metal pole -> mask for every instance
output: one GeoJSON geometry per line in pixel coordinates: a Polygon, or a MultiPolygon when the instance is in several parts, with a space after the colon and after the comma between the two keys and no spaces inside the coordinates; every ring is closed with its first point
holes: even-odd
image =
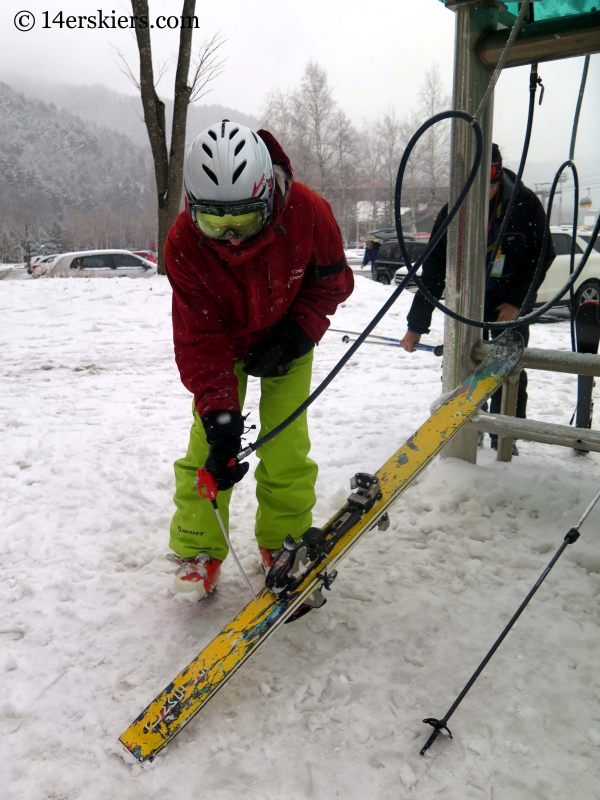
{"type": "Polygon", "coordinates": [[[26,237],[27,251],[27,255],[28,263],[31,261],[30,248],[29,238],[28,233],[28,225],[25,226],[26,230],[26,237]]]}
{"type": "Polygon", "coordinates": [[[251,584],[239,560],[233,547],[229,536],[218,507],[217,500],[212,498],[211,502],[214,508],[215,514],[228,547],[235,561],[239,571],[243,578],[256,603],[258,602],[257,597],[251,584]]]}
{"type": "MultiPolygon", "coordinates": [[[[489,193],[489,166],[491,159],[493,112],[493,94],[480,119],[485,139],[482,167],[472,188],[456,219],[449,228],[447,258],[445,301],[450,308],[463,315],[483,320],[489,193]]],[[[491,74],[475,54],[479,38],[496,30],[499,6],[495,0],[465,0],[448,4],[456,14],[453,108],[475,114],[490,82],[491,74]]],[[[453,390],[474,368],[469,354],[481,339],[481,330],[464,325],[446,317],[445,324],[443,384],[444,393],[453,390]]],[[[464,184],[473,160],[475,145],[473,134],[468,125],[461,121],[454,121],[452,125],[450,189],[450,205],[454,202],[464,184]]],[[[473,428],[458,433],[444,449],[443,457],[456,457],[475,463],[477,455],[477,436],[473,428]]]]}
{"type": "Polygon", "coordinates": [[[419,755],[424,755],[434,742],[442,730],[446,731],[450,739],[452,735],[447,725],[449,720],[481,673],[493,656],[539,588],[568,545],[576,542],[580,535],[579,529],[590,513],[600,498],[600,489],[589,504],[577,522],[569,531],[564,538],[563,542],[536,583],[509,622],[443,718],[439,720],[434,718],[428,718],[422,721],[431,725],[434,729],[428,740],[421,750],[419,755]]]}

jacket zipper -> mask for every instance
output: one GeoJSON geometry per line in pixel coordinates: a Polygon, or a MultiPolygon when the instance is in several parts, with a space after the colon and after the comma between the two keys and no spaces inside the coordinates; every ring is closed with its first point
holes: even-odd
{"type": "Polygon", "coordinates": [[[247,268],[246,271],[249,277],[249,281],[250,287],[252,291],[254,314],[254,325],[258,325],[260,322],[260,314],[258,294],[255,278],[252,268],[247,268]]]}
{"type": "Polygon", "coordinates": [[[272,314],[274,311],[273,304],[273,300],[272,285],[271,280],[270,265],[267,260],[267,278],[269,294],[270,302],[270,310],[272,314]]]}

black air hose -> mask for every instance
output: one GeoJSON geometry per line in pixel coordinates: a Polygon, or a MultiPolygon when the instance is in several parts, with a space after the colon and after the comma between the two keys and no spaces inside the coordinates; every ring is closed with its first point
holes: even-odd
{"type": "MultiPolygon", "coordinates": [[[[529,96],[529,106],[524,143],[521,158],[514,185],[505,214],[494,244],[486,270],[486,282],[490,275],[508,225],[521,183],[522,177],[526,163],[532,133],[536,94],[538,85],[541,81],[537,72],[537,64],[532,64],[530,75],[529,96]]],[[[543,85],[540,97],[540,105],[543,95],[543,85]]]]}
{"type": "MultiPolygon", "coordinates": [[[[449,110],[435,115],[421,125],[410,141],[402,157],[398,174],[398,181],[403,177],[411,153],[416,143],[429,128],[441,121],[454,118],[463,120],[469,123],[476,138],[476,150],[473,164],[464,186],[443,224],[429,243],[427,247],[383,306],[326,377],[302,404],[285,420],[264,436],[242,450],[235,459],[239,462],[276,436],[293,422],[316,400],[333,380],[397,300],[435,246],[441,239],[462,205],[475,179],[482,160],[483,152],[483,134],[480,126],[471,114],[461,111],[449,110]]],[[[409,258],[406,264],[410,264],[409,258]]]]}
{"type": "MultiPolygon", "coordinates": [[[[416,275],[414,281],[427,300],[434,306],[453,319],[464,324],[482,329],[503,330],[519,327],[525,324],[530,324],[538,319],[551,308],[558,303],[574,284],[583,270],[592,251],[598,235],[600,216],[587,247],[581,258],[577,267],[561,290],[549,301],[543,305],[537,310],[511,321],[503,322],[485,322],[466,317],[453,311],[439,302],[424,285],[416,275]]],[[[565,161],[561,166],[556,174],[550,194],[548,208],[551,210],[560,175],[567,166],[572,169],[575,183],[575,193],[578,198],[579,186],[579,181],[575,165],[569,161],[565,161]]],[[[397,233],[400,249],[406,264],[410,264],[410,258],[407,253],[400,222],[397,215],[397,233]]],[[[534,282],[535,276],[539,277],[545,256],[545,248],[543,244],[534,279],[531,283],[529,291],[537,289],[534,282]]],[[[399,172],[396,190],[396,204],[397,214],[401,200],[401,182],[404,176],[399,172]]],[[[549,213],[543,238],[546,245],[549,234],[549,213]]],[[[574,211],[574,228],[576,232],[577,206],[574,211]]]]}

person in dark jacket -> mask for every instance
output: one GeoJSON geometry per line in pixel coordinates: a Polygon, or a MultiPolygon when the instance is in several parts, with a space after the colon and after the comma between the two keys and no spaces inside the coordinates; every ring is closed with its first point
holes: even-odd
{"type": "MultiPolygon", "coordinates": [[[[329,326],[328,318],[353,291],[353,275],[345,259],[341,234],[329,203],[305,185],[294,181],[289,159],[269,131],[256,131],[227,120],[209,127],[196,138],[187,152],[184,169],[186,207],[169,232],[165,250],[165,266],[173,291],[172,318],[175,356],[183,384],[193,395],[193,421],[187,455],[175,463],[175,511],[170,530],[170,545],[179,566],[174,585],[175,592],[196,592],[200,600],[214,588],[228,550],[210,501],[199,498],[195,482],[197,469],[204,466],[217,481],[220,511],[227,526],[231,488],[247,473],[247,462],[235,463],[245,426],[242,409],[249,375],[261,379],[260,413],[261,437],[282,422],[309,396],[314,348],[329,326]]],[[[256,470],[258,509],[255,532],[263,564],[267,570],[287,534],[297,539],[311,526],[318,466],[309,457],[310,444],[306,413],[258,451],[259,465],[256,470]]]]}
{"type": "Polygon", "coordinates": [[[375,279],[375,263],[381,244],[380,240],[373,239],[366,242],[362,265],[361,269],[370,264],[373,281],[375,279]]]}
{"type": "MultiPolygon", "coordinates": [[[[526,297],[540,257],[546,216],[541,203],[535,194],[521,183],[508,225],[485,288],[484,321],[511,321],[515,319],[526,297]]],[[[503,167],[501,154],[497,144],[493,144],[490,178],[487,254],[489,260],[516,180],[516,174],[503,167]]],[[[417,292],[407,318],[409,328],[401,341],[401,346],[411,353],[423,333],[428,333],[434,308],[421,292],[417,292]]],[[[447,233],[423,265],[422,280],[427,289],[438,299],[443,295],[445,284],[447,233]]],[[[517,416],[525,419],[527,400],[527,374],[522,370],[518,387],[517,416]]],[[[555,256],[554,248],[550,237],[537,289],[542,282],[555,256]]],[[[436,233],[447,216],[448,210],[447,204],[441,210],[434,224],[432,235],[436,233]]],[[[497,391],[491,399],[491,413],[500,413],[501,391],[497,391]]],[[[529,325],[517,327],[527,345],[529,338],[529,325]]],[[[492,447],[497,447],[497,437],[492,435],[492,447]]],[[[483,338],[488,338],[489,332],[485,330],[483,338]]],[[[492,331],[493,338],[501,331],[492,331]]],[[[523,309],[527,314],[532,308],[523,309]]]]}

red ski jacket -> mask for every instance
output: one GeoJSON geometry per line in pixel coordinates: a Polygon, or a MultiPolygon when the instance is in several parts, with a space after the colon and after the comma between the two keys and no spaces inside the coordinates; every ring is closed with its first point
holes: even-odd
{"type": "Polygon", "coordinates": [[[354,284],[353,274],[345,259],[341,235],[329,203],[305,185],[292,181],[293,174],[289,160],[276,140],[268,131],[260,130],[259,134],[267,146],[281,181],[285,177],[285,193],[277,191],[272,219],[259,236],[238,247],[203,237],[185,209],[170,230],[165,248],[165,267],[173,292],[172,316],[175,356],[183,384],[193,395],[200,416],[217,409],[240,410],[233,360],[243,358],[254,344],[266,338],[273,326],[289,313],[314,342],[319,342],[329,325],[328,317],[351,294],[354,284]]]}

